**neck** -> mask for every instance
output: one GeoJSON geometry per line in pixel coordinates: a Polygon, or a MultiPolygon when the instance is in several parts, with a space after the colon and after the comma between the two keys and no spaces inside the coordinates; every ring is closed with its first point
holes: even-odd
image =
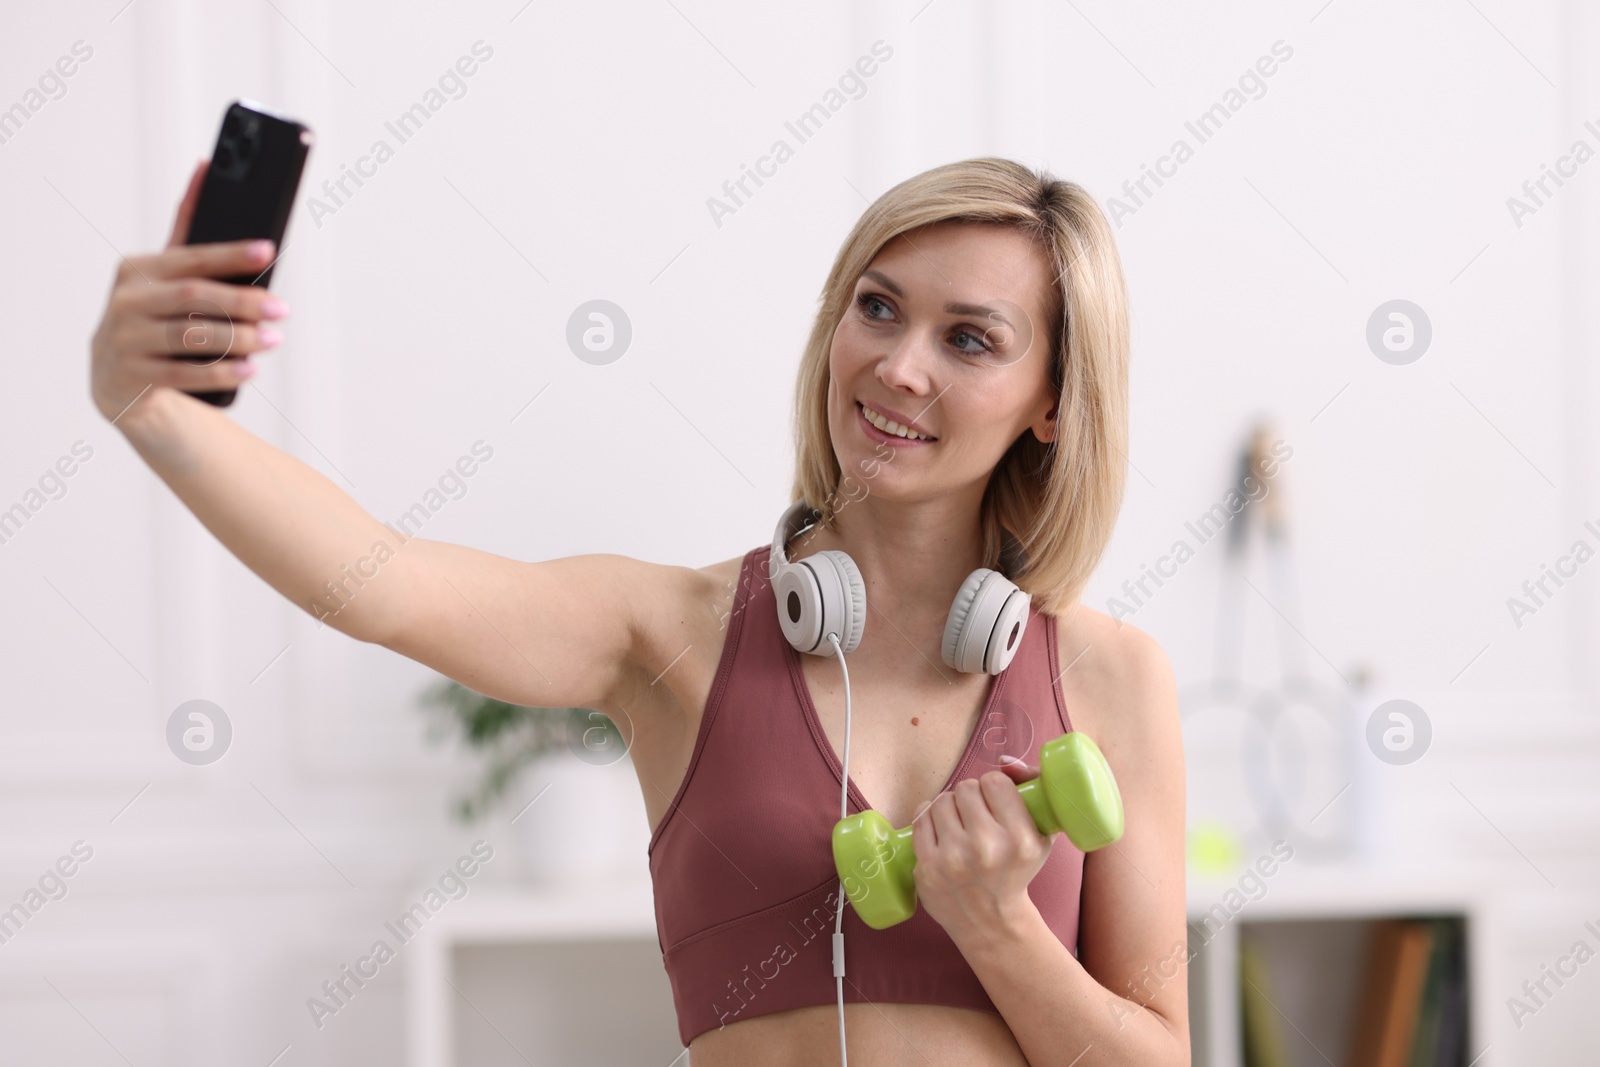
{"type": "Polygon", "coordinates": [[[859,502],[850,503],[837,513],[833,528],[819,528],[797,557],[831,548],[847,552],[857,564],[867,589],[868,621],[863,642],[883,648],[904,638],[918,646],[931,645],[937,663],[939,642],[956,590],[971,571],[983,565],[983,543],[980,519],[981,484],[975,497],[949,493],[933,500],[902,502],[871,495],[859,502]]]}

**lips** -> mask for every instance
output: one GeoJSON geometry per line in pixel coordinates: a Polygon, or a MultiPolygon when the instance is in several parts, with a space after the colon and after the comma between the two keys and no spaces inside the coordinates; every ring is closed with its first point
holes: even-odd
{"type": "MultiPolygon", "coordinates": [[[[864,435],[870,440],[899,448],[929,446],[937,442],[937,438],[929,436],[917,438],[904,437],[881,429],[867,417],[865,405],[858,401],[856,405],[858,419],[864,435]]],[[[874,408],[874,412],[888,420],[898,422],[882,410],[874,408]]],[[[908,429],[918,433],[913,423],[908,429]]]]}
{"type": "Polygon", "coordinates": [[[886,424],[893,423],[895,428],[880,428],[882,432],[899,437],[898,430],[905,430],[930,440],[938,440],[931,431],[908,416],[891,408],[858,400],[855,405],[869,424],[878,425],[872,419],[867,417],[868,410],[882,418],[886,424]]]}

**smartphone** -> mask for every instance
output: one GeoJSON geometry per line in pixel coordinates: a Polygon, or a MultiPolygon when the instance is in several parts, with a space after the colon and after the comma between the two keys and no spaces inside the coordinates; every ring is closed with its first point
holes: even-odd
{"type": "MultiPolygon", "coordinates": [[[[186,245],[264,238],[272,240],[278,253],[273,262],[258,274],[220,278],[225,283],[268,287],[277,258],[281,258],[288,221],[313,137],[309,127],[250,100],[237,100],[227,107],[210,164],[202,183],[186,241],[186,245]]],[[[186,355],[180,350],[195,328],[179,326],[173,357],[204,366],[234,356],[211,353],[186,355]]],[[[202,300],[180,308],[180,319],[196,321],[228,318],[220,309],[202,300]]],[[[191,393],[197,398],[219,407],[231,406],[237,396],[237,389],[191,393]]]]}

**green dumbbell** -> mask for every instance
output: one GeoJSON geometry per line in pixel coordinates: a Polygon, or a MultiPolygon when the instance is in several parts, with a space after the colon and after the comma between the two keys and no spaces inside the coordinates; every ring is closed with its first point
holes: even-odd
{"type": "MultiPolygon", "coordinates": [[[[1039,831],[1047,836],[1062,830],[1077,848],[1087,853],[1117,841],[1125,830],[1122,802],[1112,771],[1095,742],[1083,732],[1071,731],[1041,745],[1039,776],[1016,785],[1039,831]]],[[[837,869],[847,897],[864,923],[877,930],[911,919],[918,907],[913,872],[915,861],[912,828],[895,829],[880,812],[865,811],[840,820],[833,829],[832,846],[837,869]]]]}

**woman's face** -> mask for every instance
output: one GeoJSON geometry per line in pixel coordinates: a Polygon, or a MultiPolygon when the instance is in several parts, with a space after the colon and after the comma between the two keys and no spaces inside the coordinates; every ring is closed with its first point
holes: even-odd
{"type": "Polygon", "coordinates": [[[980,490],[1007,449],[1029,428],[1045,442],[1055,437],[1055,395],[1050,385],[1051,339],[1046,299],[1054,280],[1044,251],[1018,229],[987,223],[943,222],[899,235],[883,248],[856,283],[853,296],[831,340],[828,401],[830,436],[842,473],[841,496],[858,500],[863,493],[904,501],[936,498],[967,487],[980,490]],[[902,437],[903,427],[925,439],[902,437]]]}

